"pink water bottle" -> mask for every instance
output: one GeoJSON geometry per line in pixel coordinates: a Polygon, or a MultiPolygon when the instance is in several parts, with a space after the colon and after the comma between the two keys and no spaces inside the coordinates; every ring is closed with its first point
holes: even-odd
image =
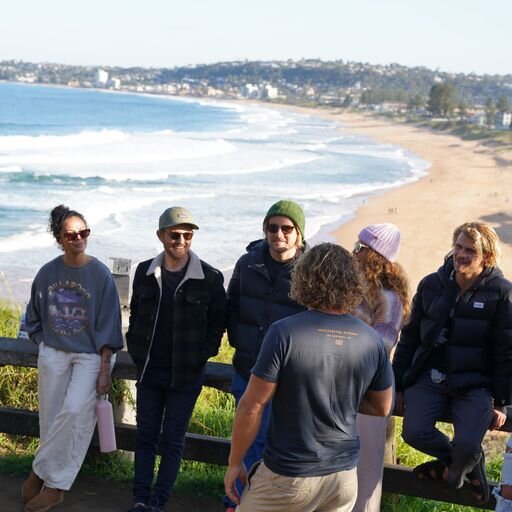
{"type": "Polygon", "coordinates": [[[114,425],[112,405],[108,400],[107,396],[103,395],[97,403],[96,408],[96,412],[98,432],[99,436],[100,450],[102,453],[106,453],[114,451],[117,449],[116,444],[115,430],[114,425]]]}

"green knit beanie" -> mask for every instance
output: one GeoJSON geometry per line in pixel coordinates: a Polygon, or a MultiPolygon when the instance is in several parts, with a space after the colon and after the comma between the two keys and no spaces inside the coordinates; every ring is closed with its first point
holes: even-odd
{"type": "Polygon", "coordinates": [[[302,208],[296,203],[290,200],[280,200],[271,206],[266,215],[263,222],[264,228],[268,218],[275,216],[284,216],[290,219],[298,229],[302,237],[302,240],[305,240],[304,231],[305,233],[305,217],[302,208]]]}

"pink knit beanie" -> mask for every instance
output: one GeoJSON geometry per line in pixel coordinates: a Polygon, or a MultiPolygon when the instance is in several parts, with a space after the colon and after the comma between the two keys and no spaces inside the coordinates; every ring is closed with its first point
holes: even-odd
{"type": "Polygon", "coordinates": [[[381,224],[375,224],[367,226],[359,233],[358,237],[361,242],[371,248],[391,262],[395,262],[397,259],[400,247],[400,232],[396,225],[389,223],[385,223],[381,224]]]}

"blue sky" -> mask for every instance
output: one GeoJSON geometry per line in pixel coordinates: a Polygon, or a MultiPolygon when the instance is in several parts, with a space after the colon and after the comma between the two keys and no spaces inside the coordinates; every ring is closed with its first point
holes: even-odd
{"type": "Polygon", "coordinates": [[[81,0],[13,0],[2,5],[0,20],[0,60],[11,59],[40,62],[45,61],[74,64],[162,67],[233,60],[321,58],[325,60],[339,59],[384,64],[395,62],[409,66],[422,65],[443,71],[500,74],[512,73],[512,0],[352,0],[144,0],[81,0]]]}

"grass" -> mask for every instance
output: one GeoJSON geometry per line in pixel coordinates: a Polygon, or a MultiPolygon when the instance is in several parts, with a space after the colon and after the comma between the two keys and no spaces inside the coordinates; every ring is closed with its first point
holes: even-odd
{"type": "MultiPolygon", "coordinates": [[[[23,408],[33,410],[37,410],[37,370],[29,368],[22,368],[11,366],[5,366],[0,368],[0,405],[18,408],[23,408]]],[[[21,308],[6,301],[0,299],[0,336],[13,338],[17,337],[21,312],[21,308]]]]}
{"type": "Polygon", "coordinates": [[[383,113],[373,114],[374,116],[386,118],[392,121],[410,123],[420,127],[436,131],[445,132],[456,136],[463,140],[474,141],[478,141],[482,144],[494,148],[498,151],[503,151],[512,149],[512,130],[505,130],[486,128],[488,127],[473,124],[453,118],[449,119],[437,120],[432,119],[413,114],[383,113]]]}
{"type": "MultiPolygon", "coordinates": [[[[10,337],[14,338],[17,337],[18,330],[19,326],[19,322],[21,311],[21,307],[14,305],[10,302],[0,298],[0,335],[4,337],[10,337]]],[[[0,282],[1,280],[1,274],[0,276],[0,282]]]]}
{"type": "MultiPolygon", "coordinates": [[[[234,404],[233,396],[213,388],[204,387],[196,405],[189,427],[190,432],[229,438],[231,433],[234,404]]],[[[218,499],[223,495],[223,483],[224,467],[184,460],[174,489],[176,494],[218,499]]],[[[9,406],[37,410],[37,372],[33,369],[16,368],[7,366],[0,369],[0,406],[9,406]]],[[[37,439],[0,434],[0,473],[6,473],[24,475],[30,471],[33,455],[38,445],[37,439]]],[[[117,484],[130,487],[133,477],[133,464],[129,458],[116,454],[99,456],[93,453],[86,460],[81,470],[83,474],[113,480],[117,484]]],[[[447,512],[478,511],[479,509],[397,495],[383,495],[382,510],[388,512],[399,510],[411,512],[447,512]]],[[[15,337],[17,333],[20,309],[0,300],[0,336],[15,337]]],[[[397,457],[401,464],[413,467],[430,458],[406,445],[401,439],[401,419],[396,418],[397,457]]],[[[497,455],[486,464],[489,480],[500,481],[502,458],[500,448],[497,455]]],[[[232,349],[224,338],[219,354],[213,361],[231,363],[232,349]]],[[[111,395],[129,400],[134,400],[121,380],[115,383],[115,391],[111,395]]],[[[444,423],[441,427],[446,433],[451,434],[451,425],[444,423]]]]}
{"type": "MultiPolygon", "coordinates": [[[[0,406],[37,410],[38,406],[37,395],[37,370],[30,368],[22,368],[11,366],[0,367],[0,406]]],[[[4,337],[10,337],[14,338],[17,336],[21,309],[17,306],[13,306],[6,301],[0,299],[0,335],[4,337]]],[[[4,434],[0,434],[0,446],[9,445],[4,434]]]]}
{"type": "MultiPolygon", "coordinates": [[[[196,404],[189,426],[189,432],[200,434],[229,438],[231,434],[232,423],[235,406],[233,396],[213,388],[204,387],[196,404]]],[[[224,467],[215,465],[190,461],[183,461],[175,487],[175,492],[183,494],[214,497],[220,500],[224,493],[223,488],[224,467]]],[[[233,350],[229,345],[226,338],[224,338],[217,356],[212,361],[227,363],[231,362],[233,350]]]]}
{"type": "MultiPolygon", "coordinates": [[[[189,427],[189,431],[200,434],[224,437],[230,437],[234,407],[233,396],[213,388],[204,387],[197,402],[189,427]]],[[[4,366],[0,368],[0,406],[34,410],[38,410],[37,391],[37,369],[4,366]]],[[[214,497],[220,499],[223,493],[224,467],[184,460],[175,487],[176,494],[184,494],[205,497],[214,497]]],[[[39,443],[38,439],[9,435],[0,433],[0,473],[24,475],[30,471],[32,460],[39,443]]],[[[131,485],[133,477],[133,463],[128,458],[118,454],[96,456],[93,452],[85,461],[81,471],[84,474],[113,480],[121,484],[131,485]]],[[[12,306],[8,301],[0,301],[0,337],[17,337],[21,308],[12,306]]],[[[124,381],[114,379],[112,389],[109,395],[114,403],[125,399],[134,407],[134,399],[124,381]]],[[[232,349],[224,338],[218,355],[213,360],[219,362],[231,362],[232,349]]]]}
{"type": "MultiPolygon", "coordinates": [[[[434,120],[414,117],[408,120],[421,127],[431,129],[435,131],[442,131],[455,135],[464,140],[474,141],[478,141],[485,145],[501,149],[510,149],[512,146],[512,130],[497,130],[469,123],[454,119],[438,120],[434,120]]],[[[399,121],[404,119],[394,116],[393,119],[399,121]]]]}

